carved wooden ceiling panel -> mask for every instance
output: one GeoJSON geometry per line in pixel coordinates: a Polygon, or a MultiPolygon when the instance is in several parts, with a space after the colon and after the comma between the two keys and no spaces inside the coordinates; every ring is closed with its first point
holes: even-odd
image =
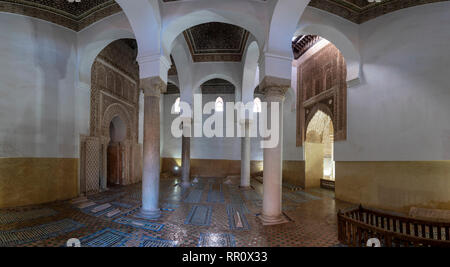
{"type": "Polygon", "coordinates": [[[240,62],[249,36],[249,32],[242,28],[234,25],[216,22],[212,22],[195,26],[187,30],[183,33],[190,50],[194,62],[228,61],[235,62],[240,62]]]}
{"type": "Polygon", "coordinates": [[[174,84],[170,82],[168,82],[167,87],[167,89],[165,93],[163,94],[180,94],[180,91],[178,87],[174,84]]]}
{"type": "Polygon", "coordinates": [[[370,3],[366,0],[311,0],[309,6],[317,8],[334,14],[344,18],[353,22],[359,24],[391,12],[406,8],[429,3],[448,1],[449,0],[384,0],[381,2],[374,2],[370,3]]]}
{"type": "MultiPolygon", "coordinates": [[[[383,0],[379,3],[375,2],[370,3],[366,0],[310,0],[309,6],[317,8],[334,14],[359,24],[382,15],[402,9],[414,6],[437,2],[448,1],[450,0],[383,0]]],[[[163,0],[163,2],[171,2],[182,1],[184,0],[163,0]]]]}
{"type": "MultiPolygon", "coordinates": [[[[113,0],[84,0],[79,3],[70,3],[66,0],[0,0],[0,12],[5,12],[16,13],[49,21],[77,31],[78,31],[101,19],[121,11],[120,6],[113,0]]],[[[308,5],[337,15],[358,24],[362,23],[388,13],[398,10],[414,6],[437,2],[450,1],[450,0],[384,0],[379,3],[374,2],[370,3],[366,0],[312,0],[308,5]]],[[[181,1],[183,0],[162,0],[163,3],[181,1]]]]}
{"type": "Polygon", "coordinates": [[[79,31],[93,23],[101,19],[121,11],[120,6],[113,0],[93,0],[70,3],[66,0],[0,0],[0,12],[5,12],[16,13],[49,21],[76,31],[79,31]]]}
{"type": "Polygon", "coordinates": [[[235,93],[235,89],[234,85],[227,81],[222,79],[212,79],[202,84],[201,87],[202,94],[233,94],[235,93]]]}
{"type": "Polygon", "coordinates": [[[292,42],[292,47],[295,60],[296,59],[297,59],[305,53],[311,48],[318,42],[322,39],[322,38],[316,35],[298,35],[292,42]]]}

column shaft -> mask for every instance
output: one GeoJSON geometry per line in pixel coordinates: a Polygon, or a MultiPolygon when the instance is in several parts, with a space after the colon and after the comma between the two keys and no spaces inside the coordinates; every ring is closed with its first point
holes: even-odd
{"type": "Polygon", "coordinates": [[[141,81],[141,83],[144,87],[144,132],[143,155],[143,167],[142,190],[142,206],[139,216],[152,219],[160,217],[159,198],[160,168],[160,94],[164,83],[157,78],[150,78],[141,81]]]}
{"type": "Polygon", "coordinates": [[[183,135],[182,138],[182,184],[185,188],[190,186],[190,137],[188,137],[183,135]]]}
{"type": "Polygon", "coordinates": [[[250,128],[249,126],[250,124],[248,120],[245,120],[245,126],[244,124],[245,133],[244,137],[241,138],[241,185],[240,183],[241,188],[249,188],[250,186],[250,158],[251,152],[250,147],[251,149],[250,136],[250,128]]]}
{"type": "Polygon", "coordinates": [[[267,102],[267,114],[271,130],[278,127],[279,131],[278,142],[276,146],[268,148],[264,148],[263,155],[263,208],[261,217],[260,217],[264,225],[270,225],[284,223],[288,221],[282,213],[282,165],[283,129],[283,103],[285,98],[285,94],[290,86],[290,81],[276,78],[265,77],[262,83],[262,87],[265,94],[265,102],[267,102]],[[272,113],[276,104],[278,104],[279,108],[278,117],[273,118],[277,121],[271,121],[272,113]]]}

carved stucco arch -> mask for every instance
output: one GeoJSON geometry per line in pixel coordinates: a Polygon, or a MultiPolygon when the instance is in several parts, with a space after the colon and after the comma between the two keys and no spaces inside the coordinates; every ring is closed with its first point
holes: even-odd
{"type": "Polygon", "coordinates": [[[335,128],[336,123],[335,118],[330,108],[326,105],[322,103],[316,103],[310,110],[310,111],[307,116],[307,118],[305,122],[305,126],[303,130],[303,142],[307,141],[306,140],[306,136],[309,124],[314,117],[318,111],[321,111],[330,117],[333,125],[333,131],[335,135],[336,133],[336,126],[335,128]]]}
{"type": "Polygon", "coordinates": [[[116,117],[118,117],[125,123],[127,131],[126,135],[126,139],[131,141],[132,139],[131,133],[134,132],[132,128],[132,124],[130,118],[130,117],[127,111],[121,104],[117,103],[114,103],[109,106],[106,109],[103,116],[102,123],[102,133],[101,133],[103,137],[107,137],[109,140],[109,134],[110,124],[112,120],[116,117]]]}

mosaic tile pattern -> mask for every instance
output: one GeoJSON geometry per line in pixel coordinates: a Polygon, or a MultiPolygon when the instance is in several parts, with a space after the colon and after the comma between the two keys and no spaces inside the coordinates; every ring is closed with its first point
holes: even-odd
{"type": "Polygon", "coordinates": [[[102,205],[105,205],[103,204],[101,205],[96,205],[81,209],[81,211],[89,215],[98,217],[106,214],[116,209],[114,206],[110,205],[109,207],[102,209],[102,205]],[[98,208],[97,210],[95,209],[98,208]]]}
{"type": "Polygon", "coordinates": [[[132,227],[141,228],[147,230],[154,231],[156,232],[161,230],[164,226],[163,224],[156,223],[144,220],[134,219],[132,219],[121,217],[115,220],[114,221],[114,222],[127,225],[132,227]]]}
{"type": "MultiPolygon", "coordinates": [[[[68,239],[75,238],[86,240],[90,237],[89,246],[125,246],[129,247],[152,246],[172,246],[189,247],[215,245],[219,244],[226,245],[230,244],[238,247],[293,246],[320,246],[327,247],[340,245],[337,239],[337,210],[351,206],[351,204],[336,201],[331,191],[316,189],[296,194],[289,190],[283,190],[283,211],[292,221],[283,225],[263,226],[255,214],[261,213],[262,193],[262,184],[252,179],[253,190],[240,190],[238,180],[223,184],[222,178],[199,178],[199,184],[187,189],[175,185],[180,179],[161,179],[160,201],[163,215],[157,220],[147,220],[136,217],[141,205],[141,184],[119,187],[113,187],[108,191],[95,196],[95,200],[114,200],[107,202],[122,212],[118,217],[109,218],[105,215],[95,216],[84,212],[76,206],[81,202],[73,203],[69,201],[7,210],[9,212],[24,212],[28,210],[48,208],[53,210],[58,214],[48,217],[40,217],[35,219],[5,224],[0,224],[0,246],[19,246],[60,247],[65,246],[68,239]],[[61,228],[48,234],[32,235],[33,229],[68,219],[85,227],[75,227],[73,231],[68,232],[61,228]],[[222,191],[224,198],[224,203],[207,203],[207,197],[211,184],[222,184],[221,188],[213,188],[222,191]],[[121,217],[131,220],[139,220],[145,224],[150,223],[165,225],[158,231],[147,229],[126,223],[120,223],[115,220],[121,217]],[[240,211],[241,221],[244,215],[249,229],[243,230],[230,224],[230,210],[240,211]],[[197,203],[187,203],[183,201],[192,190],[198,190],[202,193],[197,203]],[[21,231],[28,228],[26,238],[15,237],[12,231],[21,231]],[[216,234],[214,241],[201,236],[201,234],[216,234]],[[205,207],[201,213],[193,212],[195,206],[205,207]],[[222,236],[222,234],[231,234],[233,239],[222,236]],[[200,225],[190,223],[185,225],[186,221],[193,222],[200,222],[200,225]],[[14,237],[18,242],[12,242],[14,237]],[[4,236],[9,233],[10,237],[4,236]]],[[[94,207],[103,204],[92,200],[91,195],[87,201],[94,201],[94,207]]]]}
{"type": "Polygon", "coordinates": [[[227,205],[227,211],[229,226],[231,230],[249,230],[250,228],[247,220],[246,217],[242,211],[242,210],[233,208],[233,205],[227,205]]]}
{"type": "Polygon", "coordinates": [[[80,239],[82,247],[122,247],[129,240],[131,235],[123,232],[108,228],[107,228],[80,239]]]}
{"type": "Polygon", "coordinates": [[[222,190],[222,186],[221,184],[217,184],[211,183],[209,189],[207,197],[207,202],[212,203],[224,203],[224,196],[222,190]]]}
{"type": "Polygon", "coordinates": [[[151,237],[146,236],[142,242],[140,243],[139,247],[175,247],[177,246],[177,242],[175,241],[165,240],[157,238],[151,237]]]}
{"type": "Polygon", "coordinates": [[[203,191],[198,189],[192,189],[184,200],[185,203],[199,203],[201,200],[203,191]]]}
{"type": "Polygon", "coordinates": [[[228,233],[222,233],[218,234],[214,233],[201,233],[198,245],[198,247],[235,247],[236,243],[233,235],[228,233]]]}
{"type": "Polygon", "coordinates": [[[211,206],[196,205],[194,206],[193,206],[187,218],[186,219],[185,224],[190,224],[200,226],[208,226],[211,224],[212,208],[211,206]]]}
{"type": "Polygon", "coordinates": [[[112,202],[111,204],[118,207],[126,208],[128,209],[133,207],[133,205],[131,204],[119,202],[115,201],[117,202],[112,202]]]}
{"type": "Polygon", "coordinates": [[[38,240],[45,239],[56,236],[76,230],[84,226],[83,225],[75,221],[68,219],[65,219],[58,221],[17,230],[5,231],[0,231],[0,247],[16,245],[22,244],[38,240]]]}
{"type": "Polygon", "coordinates": [[[47,217],[56,215],[57,213],[55,210],[47,208],[42,208],[38,209],[34,209],[23,211],[0,211],[0,224],[8,224],[26,221],[35,219],[43,217],[47,217]]]}

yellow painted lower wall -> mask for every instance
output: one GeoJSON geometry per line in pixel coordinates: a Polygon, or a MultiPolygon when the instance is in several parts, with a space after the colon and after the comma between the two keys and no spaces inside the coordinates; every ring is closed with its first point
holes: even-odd
{"type": "Polygon", "coordinates": [[[303,188],[307,189],[316,187],[320,187],[320,179],[322,179],[324,174],[323,173],[324,149],[324,144],[318,143],[313,143],[305,142],[304,146],[305,148],[305,179],[303,188]]]}
{"type": "MultiPolygon", "coordinates": [[[[200,159],[191,159],[191,176],[198,176],[202,177],[213,176],[217,177],[231,175],[240,175],[241,161],[237,160],[222,160],[200,159]]],[[[283,161],[283,179],[284,181],[294,185],[301,185],[302,181],[304,181],[305,167],[304,161],[283,161]]],[[[181,167],[181,159],[163,158],[162,161],[162,172],[173,172],[175,166],[181,167]]],[[[256,174],[263,171],[263,161],[251,161],[251,165],[250,168],[251,174],[256,174]]],[[[179,169],[179,174],[182,172],[179,169]]]]}
{"type": "Polygon", "coordinates": [[[76,197],[78,194],[78,158],[0,158],[0,208],[21,206],[45,203],[60,200],[64,200],[76,197]]]}
{"type": "MultiPolygon", "coordinates": [[[[241,161],[235,160],[226,160],[204,159],[191,159],[191,176],[209,177],[213,176],[217,177],[221,177],[229,175],[240,175],[241,161]]],[[[178,172],[181,174],[181,158],[162,158],[162,172],[174,172],[174,167],[177,166],[180,168],[178,172]]],[[[251,172],[254,173],[262,171],[262,161],[251,161],[251,172]]]]}
{"type": "Polygon", "coordinates": [[[303,188],[304,188],[305,184],[305,161],[292,161],[284,160],[283,163],[283,168],[282,172],[283,182],[293,185],[299,186],[303,188]]]}
{"type": "Polygon", "coordinates": [[[336,162],[336,186],[335,190],[337,199],[355,203],[360,203],[367,206],[383,209],[404,212],[408,212],[411,206],[417,207],[443,209],[450,209],[450,161],[417,161],[413,162],[336,162]]]}

